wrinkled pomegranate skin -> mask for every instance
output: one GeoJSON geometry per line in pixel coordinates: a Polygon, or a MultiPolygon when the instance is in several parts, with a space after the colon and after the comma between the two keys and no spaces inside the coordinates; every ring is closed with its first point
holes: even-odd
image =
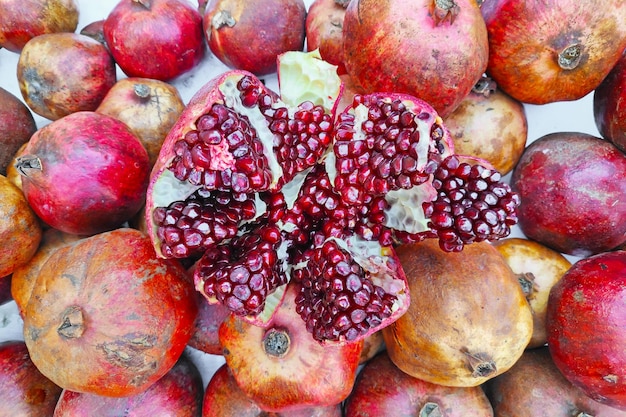
{"type": "Polygon", "coordinates": [[[626,308],[626,250],[598,254],[578,261],[551,290],[546,319],[546,325],[548,333],[548,346],[555,364],[566,378],[592,398],[601,403],[626,411],[626,353],[624,349],[626,342],[626,308]]]}
{"type": "Polygon", "coordinates": [[[510,187],[520,195],[521,204],[518,210],[519,226],[526,236],[562,253],[578,256],[586,256],[615,248],[626,241],[626,182],[620,179],[626,178],[626,156],[609,142],[588,134],[572,132],[556,132],[538,139],[527,147],[512,174],[510,187]]]}
{"type": "Polygon", "coordinates": [[[338,74],[345,74],[346,72],[343,56],[343,22],[346,11],[346,7],[338,4],[336,0],[315,0],[308,9],[306,20],[306,42],[308,52],[319,48],[320,55],[325,61],[338,66],[337,70],[338,74]]]}
{"type": "Polygon", "coordinates": [[[183,354],[171,370],[146,390],[136,395],[122,398],[115,398],[64,390],[61,395],[54,411],[54,417],[92,416],[107,417],[116,417],[124,415],[145,416],[200,417],[201,413],[203,391],[202,378],[200,372],[190,359],[183,354]]]}
{"type": "Polygon", "coordinates": [[[349,3],[344,20],[344,58],[347,72],[366,92],[391,91],[410,94],[426,101],[444,118],[456,108],[462,99],[467,95],[486,69],[488,56],[488,44],[486,27],[475,0],[457,0],[460,11],[452,24],[447,20],[436,26],[428,10],[433,1],[425,0],[414,1],[398,0],[356,0],[349,3]]]}
{"type": "Polygon", "coordinates": [[[210,49],[220,60],[230,68],[249,71],[259,76],[277,72],[277,55],[289,51],[299,51],[303,50],[305,38],[306,7],[303,0],[255,0],[253,8],[248,0],[211,0],[207,4],[203,18],[203,26],[204,34],[210,49]],[[219,20],[222,13],[235,21],[234,25],[214,25],[214,19],[219,20]]]}
{"type": "Polygon", "coordinates": [[[20,416],[52,416],[58,399],[61,394],[62,389],[47,378],[38,370],[31,360],[26,345],[23,341],[5,341],[0,344],[0,399],[3,415],[20,416]]]}
{"type": "Polygon", "coordinates": [[[131,77],[141,77],[167,81],[175,78],[190,70],[198,64],[204,55],[204,39],[202,29],[202,17],[189,1],[183,0],[121,0],[105,19],[103,30],[105,41],[117,63],[125,74],[131,77]]]}
{"type": "Polygon", "coordinates": [[[626,53],[613,68],[609,74],[595,90],[593,98],[593,109],[595,124],[602,137],[612,142],[622,151],[626,153],[626,53]]]}
{"type": "Polygon", "coordinates": [[[345,417],[372,416],[395,416],[418,417],[426,414],[421,409],[428,403],[436,404],[445,417],[493,417],[493,410],[486,396],[481,387],[462,388],[448,387],[441,385],[433,384],[411,376],[403,372],[393,364],[386,352],[382,352],[367,363],[359,375],[352,392],[345,403],[345,417]]]}
{"type": "Polygon", "coordinates": [[[481,9],[489,34],[489,61],[487,72],[503,90],[513,97],[525,103],[539,104],[578,99],[594,90],[617,62],[626,46],[626,4],[621,0],[595,2],[572,0],[547,1],[489,0],[482,4],[481,9]],[[562,51],[572,45],[581,45],[580,63],[574,69],[565,69],[559,66],[557,58],[562,51]]]}
{"type": "Polygon", "coordinates": [[[171,369],[182,354],[192,333],[197,311],[195,292],[184,268],[178,263],[157,258],[150,241],[144,234],[134,229],[121,228],[83,239],[59,249],[52,254],[40,271],[24,315],[24,337],[33,361],[41,372],[64,389],[113,397],[131,396],[143,392],[171,369]]]}
{"type": "Polygon", "coordinates": [[[77,28],[79,16],[79,7],[75,0],[3,0],[0,6],[0,46],[16,53],[20,53],[25,44],[34,37],[42,34],[64,32],[74,32],[77,28]]]}
{"type": "Polygon", "coordinates": [[[30,169],[22,178],[22,189],[35,213],[47,224],[64,232],[82,235],[90,235],[118,227],[140,210],[144,202],[149,176],[149,161],[147,152],[137,137],[133,135],[125,124],[111,117],[92,112],[77,112],[43,127],[33,136],[24,150],[24,155],[36,155],[42,162],[42,170],[30,169]]]}

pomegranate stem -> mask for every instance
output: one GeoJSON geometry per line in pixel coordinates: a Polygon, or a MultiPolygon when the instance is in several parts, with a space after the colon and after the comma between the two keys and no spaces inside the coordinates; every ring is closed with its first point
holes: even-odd
{"type": "Polygon", "coordinates": [[[289,350],[290,346],[290,339],[288,333],[285,331],[272,328],[265,335],[263,339],[263,347],[265,352],[270,356],[279,358],[285,356],[289,350]]]}
{"type": "Polygon", "coordinates": [[[84,319],[82,309],[77,306],[69,306],[64,312],[62,316],[62,321],[60,325],[57,329],[58,334],[64,338],[70,339],[81,337],[84,331],[84,319]]]}

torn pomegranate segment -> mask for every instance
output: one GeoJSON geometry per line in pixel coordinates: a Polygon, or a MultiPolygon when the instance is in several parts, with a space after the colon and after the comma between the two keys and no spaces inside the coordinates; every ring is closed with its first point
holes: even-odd
{"type": "Polygon", "coordinates": [[[288,282],[295,279],[300,285],[296,308],[314,338],[321,342],[343,342],[361,339],[394,321],[405,312],[410,300],[403,270],[393,249],[396,244],[436,237],[445,251],[460,251],[466,243],[505,237],[517,220],[514,212],[520,200],[490,167],[462,161],[454,155],[452,141],[440,118],[430,105],[412,96],[381,93],[355,96],[353,104],[338,114],[334,112],[343,87],[335,67],[321,60],[316,53],[291,52],[281,56],[279,63],[280,96],[268,89],[253,74],[232,70],[212,80],[195,95],[168,136],[152,174],[146,209],[148,231],[160,256],[190,259],[197,263],[194,274],[196,287],[210,302],[226,304],[232,312],[260,326],[267,326],[288,282]]]}

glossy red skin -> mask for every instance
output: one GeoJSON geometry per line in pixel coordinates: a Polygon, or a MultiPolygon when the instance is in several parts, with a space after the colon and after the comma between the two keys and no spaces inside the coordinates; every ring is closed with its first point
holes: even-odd
{"type": "Polygon", "coordinates": [[[5,341],[0,344],[0,402],[3,411],[9,413],[5,415],[18,416],[52,416],[57,401],[63,389],[56,385],[42,374],[31,361],[26,345],[23,341],[5,341]]]}
{"type": "Polygon", "coordinates": [[[0,86],[0,174],[6,176],[7,168],[13,158],[23,144],[27,142],[37,129],[37,125],[31,112],[24,102],[7,90],[0,86]]]}
{"type": "MultiPolygon", "coordinates": [[[[208,384],[205,392],[202,417],[221,417],[226,416],[249,417],[261,417],[268,416],[268,413],[264,411],[241,390],[238,385],[227,365],[225,363],[216,370],[208,384]]],[[[278,417],[342,417],[341,404],[324,407],[313,407],[282,413],[271,413],[271,416],[278,417]]]]}
{"type": "Polygon", "coordinates": [[[489,61],[487,72],[503,90],[513,97],[525,103],[539,104],[578,99],[593,91],[616,63],[626,47],[626,4],[621,0],[594,2],[571,0],[546,1],[540,0],[521,1],[517,0],[491,0],[483,2],[481,9],[489,34],[489,61]],[[558,65],[557,57],[564,49],[573,44],[583,45],[580,62],[574,69],[565,69],[558,65]]]}
{"type": "Polygon", "coordinates": [[[602,137],[614,143],[621,151],[626,152],[626,54],[621,58],[608,75],[596,89],[593,98],[593,104],[594,120],[597,128],[602,137]]]}
{"type": "Polygon", "coordinates": [[[449,115],[469,92],[485,71],[489,53],[486,27],[475,0],[457,0],[460,11],[451,25],[447,19],[436,27],[428,9],[434,0],[409,1],[405,0],[357,0],[349,2],[344,19],[343,38],[346,69],[356,83],[367,92],[390,91],[409,94],[424,100],[433,106],[442,117],[449,115]]]}
{"type": "Polygon", "coordinates": [[[344,417],[377,416],[416,417],[428,415],[424,406],[436,404],[445,417],[493,417],[493,411],[490,402],[481,387],[448,387],[437,384],[433,384],[411,376],[402,371],[393,364],[386,352],[382,352],[370,360],[363,368],[358,377],[352,392],[346,401],[344,417]]]}
{"type": "Polygon", "coordinates": [[[601,403],[626,411],[626,333],[626,250],[602,253],[577,261],[552,289],[549,297],[546,321],[546,326],[548,333],[548,346],[555,364],[566,378],[592,398],[601,403]]]}
{"type": "Polygon", "coordinates": [[[44,126],[35,133],[24,150],[24,155],[36,155],[41,161],[43,169],[28,169],[26,175],[22,175],[22,189],[33,210],[45,223],[63,232],[81,235],[90,235],[119,227],[142,208],[149,179],[149,161],[147,152],[139,140],[125,124],[111,117],[94,112],[77,112],[44,126]]]}
{"type": "Polygon", "coordinates": [[[203,19],[203,29],[209,47],[215,56],[229,68],[249,71],[258,76],[277,72],[277,56],[288,51],[300,51],[304,49],[305,34],[306,7],[303,0],[255,0],[254,7],[250,7],[250,0],[211,0],[207,3],[203,19]],[[233,26],[227,25],[213,25],[213,18],[226,12],[235,22],[233,26]]]}
{"type": "Polygon", "coordinates": [[[79,7],[75,0],[3,0],[0,9],[0,46],[18,54],[28,41],[36,36],[49,33],[66,32],[74,32],[77,28],[79,16],[79,7]]]}
{"type": "Polygon", "coordinates": [[[314,0],[308,10],[306,18],[306,43],[308,52],[319,48],[320,55],[325,61],[338,66],[337,70],[338,74],[345,74],[346,70],[343,57],[343,22],[346,11],[346,7],[337,3],[337,0],[314,0]]]}
{"type": "Polygon", "coordinates": [[[117,63],[125,74],[130,77],[152,78],[163,81],[171,80],[194,68],[204,56],[204,38],[202,28],[202,17],[196,8],[189,2],[185,0],[120,0],[106,18],[103,27],[105,41],[117,63]]]}
{"type": "Polygon", "coordinates": [[[182,354],[192,333],[197,311],[195,291],[185,269],[178,262],[157,258],[150,241],[141,231],[128,228],[121,228],[77,241],[57,249],[40,270],[24,313],[24,337],[33,362],[41,372],[62,388],[74,391],[113,397],[139,395],[171,370],[182,354]]]}
{"type": "Polygon", "coordinates": [[[124,415],[144,416],[201,417],[203,393],[204,393],[202,378],[200,372],[190,359],[183,355],[169,372],[144,391],[132,396],[120,398],[115,398],[64,390],[61,395],[54,411],[54,417],[92,416],[107,417],[116,417],[124,415]]]}
{"type": "Polygon", "coordinates": [[[511,188],[520,194],[521,203],[518,209],[519,226],[526,236],[562,253],[578,256],[586,256],[615,248],[626,241],[626,181],[626,155],[609,142],[589,134],[573,132],[558,132],[543,136],[529,145],[522,155],[511,176],[511,188]]]}

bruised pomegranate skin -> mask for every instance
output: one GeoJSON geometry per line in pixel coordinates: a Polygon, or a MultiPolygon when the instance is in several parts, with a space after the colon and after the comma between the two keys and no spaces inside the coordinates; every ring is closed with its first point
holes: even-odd
{"type": "Polygon", "coordinates": [[[547,340],[552,359],[565,378],[596,401],[621,410],[626,411],[626,354],[623,347],[626,343],[626,312],[623,307],[626,300],[626,251],[615,251],[597,254],[577,261],[551,290],[546,317],[547,340]]]}
{"type": "Polygon", "coordinates": [[[24,416],[52,416],[62,389],[42,374],[31,360],[26,344],[22,341],[15,340],[0,342],[0,400],[3,410],[9,413],[5,415],[24,416]]]}
{"type": "Polygon", "coordinates": [[[558,101],[577,100],[595,89],[618,61],[626,45],[626,4],[620,0],[597,2],[583,2],[576,0],[563,0],[548,3],[540,0],[523,1],[511,0],[484,1],[480,9],[486,23],[489,36],[489,62],[486,71],[504,91],[519,101],[540,105],[558,101]]]}
{"type": "Polygon", "coordinates": [[[488,52],[487,31],[477,3],[473,0],[456,0],[449,3],[450,9],[441,9],[435,0],[408,1],[404,0],[356,0],[350,2],[346,10],[343,29],[344,57],[347,73],[367,92],[391,91],[409,94],[424,100],[433,106],[442,118],[447,117],[470,91],[487,68],[488,52]]]}
{"type": "Polygon", "coordinates": [[[82,239],[57,249],[40,270],[24,313],[24,338],[33,362],[41,372],[62,388],[73,391],[113,397],[124,397],[142,393],[167,373],[181,356],[191,336],[197,312],[196,294],[185,269],[176,261],[157,258],[148,236],[134,229],[121,228],[82,239]]]}
{"type": "Polygon", "coordinates": [[[111,117],[94,112],[75,112],[41,128],[31,138],[17,162],[17,167],[22,175],[22,190],[33,210],[46,224],[64,232],[82,235],[91,235],[118,227],[128,220],[142,208],[149,179],[149,158],[146,150],[139,140],[124,123],[111,117]]]}
{"type": "Polygon", "coordinates": [[[626,54],[624,54],[606,77],[594,91],[593,100],[593,111],[595,124],[602,137],[610,141],[623,152],[626,152],[626,105],[623,97],[626,93],[626,54]]]}
{"type": "Polygon", "coordinates": [[[577,132],[555,132],[541,137],[527,146],[511,175],[511,188],[519,194],[521,202],[518,212],[520,228],[526,236],[562,253],[578,256],[586,256],[615,248],[626,241],[626,183],[615,178],[626,178],[626,155],[609,142],[589,134],[577,132]]]}
{"type": "Polygon", "coordinates": [[[106,44],[116,62],[125,74],[130,77],[152,78],[163,81],[169,81],[189,71],[197,65],[204,55],[204,39],[202,27],[202,17],[196,8],[186,0],[120,0],[107,16],[103,25],[103,33],[106,44]]]}
{"type": "Polygon", "coordinates": [[[307,11],[303,0],[256,0],[252,8],[248,0],[212,0],[207,3],[203,17],[203,30],[209,48],[220,61],[230,68],[248,71],[260,76],[277,72],[277,56],[288,51],[302,51],[305,43],[305,23],[307,11]]]}

